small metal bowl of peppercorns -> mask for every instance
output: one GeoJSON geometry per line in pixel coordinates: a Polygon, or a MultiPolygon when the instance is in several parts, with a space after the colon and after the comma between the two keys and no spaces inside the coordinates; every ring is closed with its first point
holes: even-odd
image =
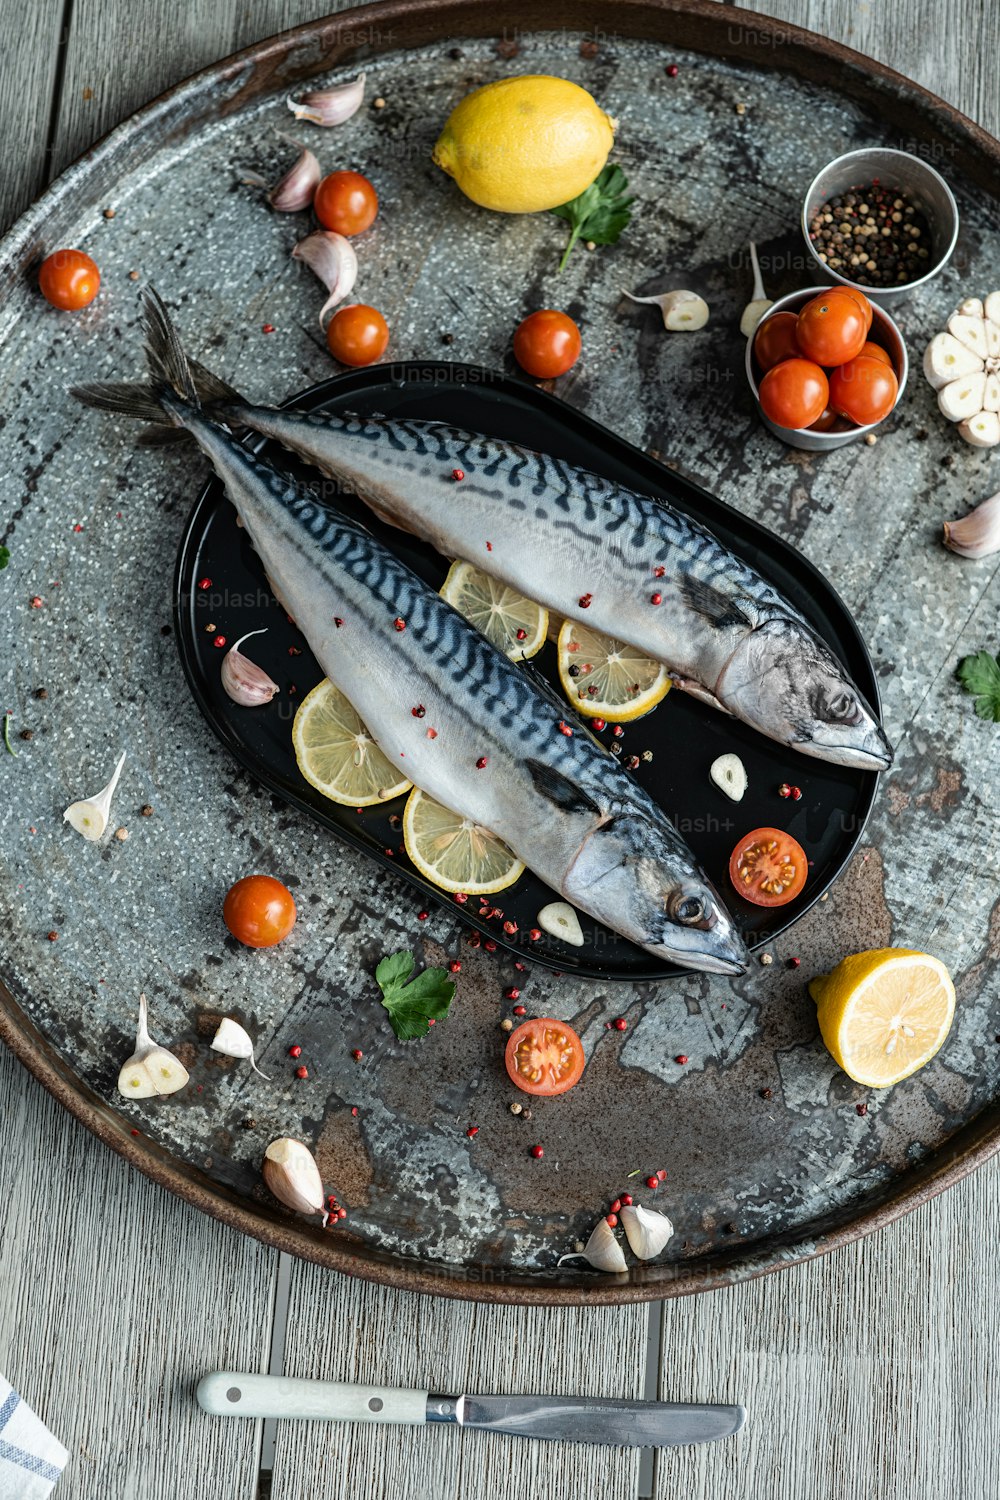
{"type": "Polygon", "coordinates": [[[805,289],[780,298],[766,311],[746,344],[745,373],[761,419],[773,434],[791,447],[823,453],[864,438],[874,443],[875,429],[897,408],[908,378],[908,358],[904,340],[891,315],[856,288],[826,286],[805,289]]]}
{"type": "Polygon", "coordinates": [[[953,194],[940,174],[921,157],[891,148],[863,148],[838,157],[819,172],[806,193],[802,213],[802,232],[807,249],[822,276],[835,284],[860,287],[870,298],[885,305],[900,302],[942,270],[953,252],[958,235],[959,215],[953,194]]]}

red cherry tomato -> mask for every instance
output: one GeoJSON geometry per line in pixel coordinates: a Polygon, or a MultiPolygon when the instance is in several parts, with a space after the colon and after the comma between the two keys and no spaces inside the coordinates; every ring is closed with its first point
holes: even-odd
{"type": "Polygon", "coordinates": [[[800,356],[802,352],[796,340],[797,315],[791,312],[780,312],[763,319],[755,334],[753,350],[754,358],[763,373],[785,359],[800,356]]]}
{"type": "Polygon", "coordinates": [[[370,226],[376,217],[378,206],[377,193],[370,181],[361,174],[353,171],[336,171],[323,178],[316,189],[313,206],[316,217],[323,227],[348,237],[360,234],[370,226]]]}
{"type": "Polygon", "coordinates": [[[850,297],[861,310],[865,318],[866,328],[870,330],[873,320],[873,311],[872,304],[862,291],[858,288],[837,285],[829,289],[828,295],[845,296],[850,297]]]}
{"type": "Polygon", "coordinates": [[[893,369],[892,359],[888,352],[880,345],[871,341],[866,341],[861,350],[859,357],[870,357],[879,360],[893,369]]]}
{"type": "Polygon", "coordinates": [[[800,844],[788,834],[775,828],[763,827],[752,831],[739,841],[730,857],[729,874],[734,887],[747,900],[757,905],[768,907],[784,905],[798,895],[804,887],[808,870],[806,855],[800,844]]]}
{"type": "Polygon", "coordinates": [[[838,423],[839,419],[838,415],[829,405],[814,422],[810,424],[810,430],[824,432],[831,430],[838,423]]]}
{"type": "Polygon", "coordinates": [[[867,327],[863,313],[853,298],[840,294],[824,294],[810,300],[801,310],[798,317],[796,336],[802,355],[825,367],[837,366],[856,357],[866,341],[867,327]]]}
{"type": "Polygon", "coordinates": [[[829,402],[829,387],[826,374],[817,364],[800,357],[785,359],[765,373],[759,385],[759,399],[764,414],[776,425],[791,429],[808,427],[820,417],[829,402]]]}
{"type": "Polygon", "coordinates": [[[87,254],[74,249],[61,249],[52,253],[43,261],[39,271],[39,287],[43,296],[51,305],[62,310],[78,310],[90,304],[98,294],[101,279],[97,265],[87,254]]]}
{"type": "Polygon", "coordinates": [[[513,344],[515,359],[527,373],[537,378],[552,378],[564,374],[575,364],[581,352],[582,342],[579,328],[567,314],[553,310],[539,310],[523,320],[515,332],[513,344]]]}
{"type": "Polygon", "coordinates": [[[389,339],[389,329],[383,316],[375,308],[362,304],[356,304],[341,309],[335,313],[327,328],[326,334],[329,351],[341,363],[354,367],[362,367],[378,361],[386,350],[389,339]]]}
{"type": "Polygon", "coordinates": [[[550,1018],[525,1021],[509,1037],[505,1052],[505,1065],[512,1082],[526,1093],[542,1096],[554,1096],[566,1092],[578,1082],[583,1073],[585,1057],[580,1037],[563,1022],[550,1018]]]}
{"type": "Polygon", "coordinates": [[[270,876],[252,875],[237,881],[228,892],[223,907],[223,918],[231,934],[247,947],[260,948],[273,946],[282,941],[291,931],[296,919],[296,907],[290,891],[278,880],[270,876]]]}
{"type": "Polygon", "coordinates": [[[892,368],[878,359],[867,357],[859,357],[835,369],[830,378],[830,405],[841,415],[863,426],[879,422],[893,409],[898,391],[897,378],[892,368]]]}

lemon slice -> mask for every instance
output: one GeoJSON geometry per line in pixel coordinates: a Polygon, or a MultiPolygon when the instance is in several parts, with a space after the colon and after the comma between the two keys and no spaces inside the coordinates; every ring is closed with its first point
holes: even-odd
{"type": "Polygon", "coordinates": [[[830,974],[814,979],[808,987],[815,1002],[822,1038],[834,1059],[854,1081],[880,1089],[895,1084],[924,1066],[940,1048],[951,1027],[955,1004],[955,989],[943,962],[914,950],[888,948],[860,953],[843,959],[830,974]]]}
{"type": "Polygon", "coordinates": [[[403,814],[403,839],[409,857],[422,874],[444,891],[489,894],[505,889],[518,879],[525,866],[495,834],[441,805],[415,787],[406,802],[403,814]]]}
{"type": "Polygon", "coordinates": [[[465,561],[453,562],[440,594],[496,646],[512,659],[528,658],[535,655],[545,643],[548,626],[548,613],[546,609],[465,561]],[[525,633],[519,638],[519,630],[525,633]]]}
{"type": "Polygon", "coordinates": [[[668,670],[663,664],[645,656],[638,649],[573,620],[565,620],[559,632],[557,643],[559,676],[564,690],[574,707],[586,714],[622,722],[637,719],[652,710],[665,696],[671,685],[668,670]]]}
{"type": "Polygon", "coordinates": [[[358,807],[384,802],[409,790],[412,783],[401,777],[374,741],[349,701],[328,679],[323,679],[303,700],[296,713],[292,731],[293,747],[299,769],[309,783],[336,803],[358,807]]]}

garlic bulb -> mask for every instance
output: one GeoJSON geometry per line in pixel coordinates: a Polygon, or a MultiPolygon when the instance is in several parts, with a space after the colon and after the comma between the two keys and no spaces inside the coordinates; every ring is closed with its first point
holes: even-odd
{"type": "Polygon", "coordinates": [[[606,1219],[602,1217],[595,1226],[583,1250],[560,1257],[557,1264],[561,1265],[564,1261],[582,1258],[586,1259],[594,1269],[618,1275],[628,1269],[623,1250],[606,1219]]]}
{"type": "Polygon", "coordinates": [[[653,1259],[661,1253],[674,1232],[672,1223],[666,1215],[646,1209],[640,1205],[624,1205],[620,1212],[621,1221],[629,1244],[634,1254],[641,1260],[653,1259]]]}
{"type": "Polygon", "coordinates": [[[939,408],[948,420],[957,423],[960,435],[974,447],[991,447],[1000,443],[1000,291],[995,291],[982,300],[971,297],[962,302],[947,323],[947,331],[937,334],[928,345],[924,355],[923,366],[925,377],[937,392],[939,408]]]}
{"type": "Polygon", "coordinates": [[[755,243],[751,240],[749,247],[753,276],[752,300],[746,306],[740,320],[740,332],[748,340],[756,329],[765,312],[773,305],[773,300],[766,297],[763,285],[755,243]]]}
{"type": "Polygon", "coordinates": [[[291,251],[292,257],[304,262],[311,268],[327,288],[329,295],[319,312],[319,321],[322,329],[325,314],[340,303],[352,290],[357,277],[358,265],[355,251],[348,238],[333,231],[316,231],[297,243],[291,251]]]}
{"type": "Polygon", "coordinates": [[[266,627],[245,634],[227,651],[222,663],[221,678],[224,690],[233,701],[243,706],[258,706],[268,703],[279,690],[278,686],[265,671],[242,654],[239,648],[245,640],[257,634],[266,633],[266,627]]]}
{"type": "Polygon", "coordinates": [[[265,190],[265,198],[274,210],[280,212],[294,212],[310,207],[322,175],[318,160],[310,150],[303,148],[295,163],[272,188],[255,172],[244,172],[243,182],[265,190]]]}
{"type": "Polygon", "coordinates": [[[254,1049],[252,1039],[244,1028],[238,1023],[230,1018],[223,1018],[210,1045],[212,1049],[224,1055],[249,1061],[252,1069],[267,1081],[271,1080],[257,1067],[254,1057],[254,1049]]]}
{"type": "Polygon", "coordinates": [[[1000,492],[982,502],[964,517],[944,523],[944,545],[956,553],[967,558],[977,559],[1000,551],[1000,492]]]}
{"type": "Polygon", "coordinates": [[[736,802],[742,801],[748,785],[748,779],[745,767],[739,756],[734,753],[728,753],[717,758],[710,767],[710,778],[728,798],[736,802]]]}
{"type": "Polygon", "coordinates": [[[271,1192],[280,1202],[294,1211],[307,1215],[321,1214],[324,1228],[329,1216],[324,1207],[324,1197],[322,1180],[314,1158],[306,1146],[292,1138],[279,1138],[269,1144],[265,1151],[262,1169],[264,1179],[271,1192]]]}
{"type": "Polygon", "coordinates": [[[64,812],[64,820],[68,821],[74,829],[89,841],[98,841],[105,832],[109,818],[111,801],[119,780],[127,753],[123,751],[108,784],[94,797],[72,803],[64,812]]]}
{"type": "Polygon", "coordinates": [[[574,908],[565,902],[555,902],[547,905],[539,911],[536,918],[538,926],[544,931],[574,946],[583,946],[584,938],[578,916],[574,908]]]}
{"type": "Polygon", "coordinates": [[[356,80],[324,89],[307,92],[297,99],[293,97],[288,98],[287,105],[297,119],[304,119],[319,126],[330,127],[343,123],[355,114],[363,102],[365,90],[365,75],[363,72],[356,80]]]}
{"type": "Polygon", "coordinates": [[[634,302],[659,306],[665,328],[669,331],[696,331],[704,327],[710,318],[708,304],[697,294],[686,290],[677,290],[651,296],[638,296],[625,290],[623,294],[634,302]]]}
{"type": "Polygon", "coordinates": [[[148,1015],[146,997],[141,993],[139,1003],[139,1015],[134,1053],[121,1068],[117,1084],[120,1093],[129,1098],[141,1099],[159,1095],[169,1095],[183,1088],[189,1080],[188,1072],[177,1058],[168,1050],[152,1042],[148,1029],[148,1015]]]}

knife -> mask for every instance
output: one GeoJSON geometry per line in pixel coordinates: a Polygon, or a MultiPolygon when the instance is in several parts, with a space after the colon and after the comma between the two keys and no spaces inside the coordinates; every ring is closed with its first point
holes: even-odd
{"type": "Polygon", "coordinates": [[[712,1441],[737,1433],[745,1421],[745,1409],[738,1405],[635,1401],[581,1397],[541,1396],[449,1396],[414,1390],[217,1371],[202,1378],[195,1393],[202,1409],[211,1415],[310,1420],[333,1420],[418,1425],[437,1423],[537,1438],[622,1446],[665,1447],[712,1441]]]}

